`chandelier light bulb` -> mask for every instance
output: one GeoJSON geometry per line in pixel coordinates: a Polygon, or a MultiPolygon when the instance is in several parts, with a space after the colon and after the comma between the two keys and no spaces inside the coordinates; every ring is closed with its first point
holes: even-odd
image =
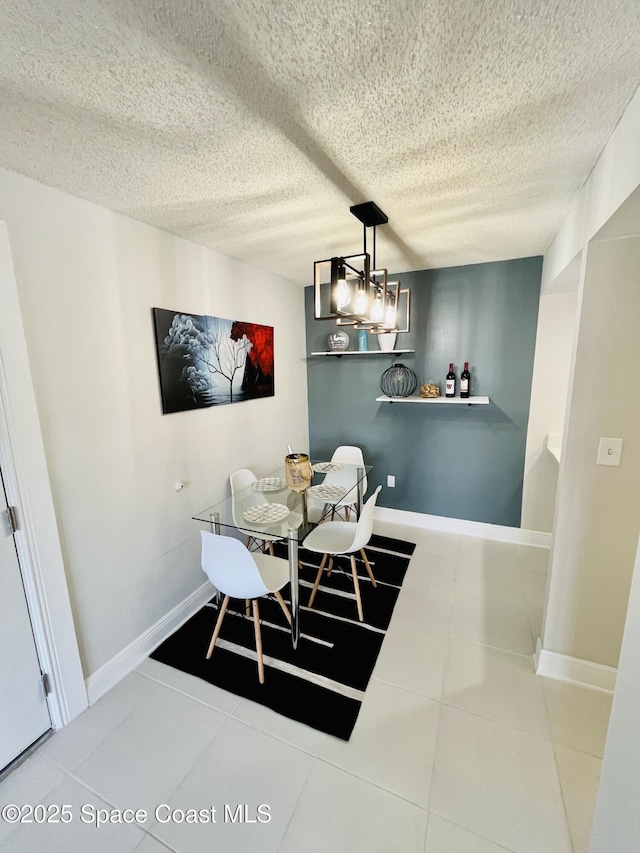
{"type": "Polygon", "coordinates": [[[383,321],[384,316],[384,312],[382,300],[379,291],[375,297],[371,312],[371,322],[379,324],[383,321]]]}
{"type": "Polygon", "coordinates": [[[365,288],[359,287],[357,293],[356,297],[355,310],[356,315],[364,316],[366,314],[367,304],[367,294],[365,288]]]}
{"type": "Polygon", "coordinates": [[[350,303],[351,299],[344,272],[344,267],[343,269],[337,283],[336,290],[336,302],[338,310],[342,310],[350,303]]]}

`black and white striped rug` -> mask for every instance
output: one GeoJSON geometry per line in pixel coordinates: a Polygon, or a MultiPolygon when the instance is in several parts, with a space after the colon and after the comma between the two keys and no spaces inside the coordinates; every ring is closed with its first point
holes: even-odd
{"type": "MultiPolygon", "coordinates": [[[[217,607],[213,599],[157,648],[151,658],[201,678],[223,689],[266,706],[283,715],[345,740],[351,735],[415,545],[404,541],[374,535],[366,549],[378,587],[372,587],[364,566],[357,561],[365,622],[358,622],[349,558],[336,558],[331,578],[324,575],[312,609],[307,607],[320,556],[301,549],[302,566],[300,573],[301,636],[296,651],[292,647],[288,626],[276,599],[264,598],[259,601],[266,683],[258,683],[253,622],[244,616],[244,602],[231,600],[215,650],[209,661],[205,656],[217,617],[217,607]]],[[[286,586],[282,594],[288,602],[286,586]]]]}

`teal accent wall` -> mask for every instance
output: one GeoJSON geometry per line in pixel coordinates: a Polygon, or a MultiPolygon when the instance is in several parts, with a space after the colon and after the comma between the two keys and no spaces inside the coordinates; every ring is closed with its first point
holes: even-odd
{"type": "MultiPolygon", "coordinates": [[[[378,503],[385,507],[517,527],[520,523],[524,461],[541,278],[542,257],[523,259],[391,275],[411,290],[412,308],[411,332],[398,335],[396,348],[415,349],[415,353],[397,357],[384,354],[335,357],[308,357],[308,381],[310,450],[313,458],[328,458],[339,444],[361,445],[367,464],[373,465],[369,489],[384,485],[378,503]],[[442,394],[449,363],[453,360],[458,381],[465,360],[470,362],[471,395],[489,395],[490,405],[469,407],[461,405],[378,403],[380,374],[396,360],[414,369],[420,383],[433,379],[439,380],[442,394]],[[386,488],[388,474],[396,476],[396,488],[386,488]]],[[[327,335],[337,328],[333,321],[316,321],[313,317],[313,288],[306,288],[307,353],[326,350],[327,335]]],[[[352,349],[357,349],[356,332],[347,327],[352,349]]],[[[369,335],[369,350],[380,350],[375,335],[369,335]]]]}

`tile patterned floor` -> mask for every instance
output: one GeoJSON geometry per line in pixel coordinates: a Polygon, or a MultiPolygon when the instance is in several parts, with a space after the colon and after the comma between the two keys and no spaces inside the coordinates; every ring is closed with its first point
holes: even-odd
{"type": "Polygon", "coordinates": [[[0,803],[69,805],[70,823],[15,825],[0,821],[0,853],[38,850],[91,853],[196,853],[214,850],[247,853],[342,853],[586,853],[611,701],[609,694],[536,677],[531,657],[541,621],[548,554],[547,550],[386,524],[377,526],[378,532],[418,543],[355,730],[349,743],[336,740],[149,659],[83,715],[51,739],[0,784],[0,803]],[[146,819],[95,826],[101,810],[146,810],[146,819]]]}

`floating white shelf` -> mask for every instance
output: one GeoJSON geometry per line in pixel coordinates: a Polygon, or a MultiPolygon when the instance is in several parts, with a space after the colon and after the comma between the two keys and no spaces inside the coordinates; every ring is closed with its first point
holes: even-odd
{"type": "Polygon", "coordinates": [[[402,354],[415,353],[415,350],[411,349],[400,349],[398,350],[385,351],[383,350],[357,350],[353,351],[349,350],[337,351],[332,351],[312,352],[310,356],[328,356],[341,357],[344,355],[354,355],[358,356],[375,355],[398,355],[402,354]]]}
{"type": "Polygon", "coordinates": [[[454,404],[471,406],[472,405],[488,405],[490,401],[488,396],[471,396],[468,398],[459,398],[461,397],[448,398],[444,396],[433,398],[425,398],[418,395],[413,395],[406,397],[390,397],[386,395],[381,395],[376,398],[376,402],[401,403],[416,403],[439,404],[454,404]]]}

